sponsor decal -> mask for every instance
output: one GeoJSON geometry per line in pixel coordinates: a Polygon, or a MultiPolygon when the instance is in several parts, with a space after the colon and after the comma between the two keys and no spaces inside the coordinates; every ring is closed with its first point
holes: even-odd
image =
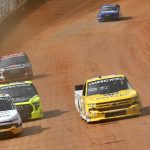
{"type": "Polygon", "coordinates": [[[14,73],[19,73],[20,70],[18,69],[14,69],[16,70],[12,70],[9,72],[14,73]]]}
{"type": "Polygon", "coordinates": [[[23,106],[21,105],[16,105],[16,108],[19,110],[23,110],[23,106]]]}
{"type": "Polygon", "coordinates": [[[0,101],[1,101],[5,100],[10,101],[8,97],[0,97],[0,101]]]}
{"type": "Polygon", "coordinates": [[[122,81],[126,78],[123,77],[118,77],[114,78],[111,78],[99,80],[91,82],[89,82],[89,87],[91,85],[95,85],[101,83],[105,83],[119,80],[122,81]]]}
{"type": "Polygon", "coordinates": [[[26,83],[24,84],[20,84],[10,85],[2,87],[0,87],[1,90],[14,88],[15,87],[19,87],[17,88],[22,87],[30,87],[30,84],[26,83]]]}
{"type": "Polygon", "coordinates": [[[4,114],[1,113],[0,116],[0,118],[7,117],[9,117],[9,114],[6,113],[4,114]]]}
{"type": "Polygon", "coordinates": [[[3,56],[1,59],[1,60],[6,59],[8,59],[13,57],[26,56],[22,53],[18,53],[20,54],[15,54],[3,56]]]}

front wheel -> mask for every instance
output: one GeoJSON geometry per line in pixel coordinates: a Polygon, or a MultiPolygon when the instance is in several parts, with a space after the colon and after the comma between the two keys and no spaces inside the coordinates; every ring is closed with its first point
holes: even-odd
{"type": "Polygon", "coordinates": [[[14,137],[19,137],[23,134],[23,130],[22,132],[15,134],[14,137]]]}

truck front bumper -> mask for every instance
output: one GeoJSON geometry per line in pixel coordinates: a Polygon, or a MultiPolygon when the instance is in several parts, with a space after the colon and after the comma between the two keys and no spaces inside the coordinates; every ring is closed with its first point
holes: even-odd
{"type": "Polygon", "coordinates": [[[35,119],[39,119],[43,117],[43,114],[41,101],[40,100],[39,105],[36,109],[35,106],[34,107],[33,103],[29,102],[16,103],[16,107],[21,117],[22,121],[25,121],[35,119]]]}
{"type": "Polygon", "coordinates": [[[17,135],[22,133],[22,125],[21,124],[17,126],[13,125],[9,128],[5,128],[5,127],[0,129],[0,138],[1,138],[13,135],[17,135]]]}
{"type": "Polygon", "coordinates": [[[141,104],[135,104],[137,105],[132,105],[131,107],[123,109],[119,109],[111,111],[105,111],[101,112],[97,111],[91,111],[91,113],[90,114],[86,116],[86,121],[89,122],[93,122],[97,121],[106,120],[118,118],[120,118],[132,116],[140,115],[142,111],[142,107],[141,104]]]}

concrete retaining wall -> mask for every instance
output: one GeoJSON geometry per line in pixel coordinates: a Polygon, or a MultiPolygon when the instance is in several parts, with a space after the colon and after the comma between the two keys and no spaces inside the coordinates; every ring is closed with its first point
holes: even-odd
{"type": "Polygon", "coordinates": [[[21,6],[27,1],[29,0],[0,0],[0,23],[11,13],[21,6]]]}

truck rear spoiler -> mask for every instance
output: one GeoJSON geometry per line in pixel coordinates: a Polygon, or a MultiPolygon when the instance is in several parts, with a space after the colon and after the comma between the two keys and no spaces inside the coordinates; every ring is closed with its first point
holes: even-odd
{"type": "Polygon", "coordinates": [[[83,88],[84,84],[80,84],[82,85],[75,85],[75,89],[76,91],[79,90],[83,90],[83,88]]]}

